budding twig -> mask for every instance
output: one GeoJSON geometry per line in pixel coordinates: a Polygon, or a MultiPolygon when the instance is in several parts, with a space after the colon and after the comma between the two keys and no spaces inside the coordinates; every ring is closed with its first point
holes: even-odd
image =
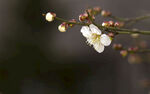
{"type": "MultiPolygon", "coordinates": [[[[112,27],[105,27],[97,24],[92,21],[92,23],[93,23],[98,27],[101,29],[106,30],[112,30],[110,31],[118,34],[133,34],[135,33],[138,34],[136,33],[146,35],[150,35],[150,31],[138,30],[127,29],[112,27]]],[[[56,17],[55,18],[56,20],[68,23],[68,24],[72,24],[81,25],[81,26],[90,25],[88,23],[78,22],[69,22],[69,21],[62,18],[56,17]]]]}

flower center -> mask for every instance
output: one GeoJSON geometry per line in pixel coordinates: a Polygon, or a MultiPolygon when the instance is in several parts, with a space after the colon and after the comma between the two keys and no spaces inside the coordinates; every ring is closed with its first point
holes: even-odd
{"type": "Polygon", "coordinates": [[[95,33],[92,34],[92,39],[95,40],[96,40],[100,39],[100,35],[99,35],[95,33]]]}
{"type": "Polygon", "coordinates": [[[99,35],[95,33],[94,32],[89,40],[88,38],[88,42],[91,46],[92,45],[100,41],[100,35],[99,35]]]}

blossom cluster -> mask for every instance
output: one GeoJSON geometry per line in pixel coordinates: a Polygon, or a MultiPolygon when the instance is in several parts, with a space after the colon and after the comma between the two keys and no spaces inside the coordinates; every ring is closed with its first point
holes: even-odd
{"type": "MultiPolygon", "coordinates": [[[[95,50],[99,53],[102,53],[104,50],[105,46],[109,46],[111,44],[112,38],[114,36],[110,36],[114,34],[109,33],[108,35],[106,34],[102,34],[102,32],[98,27],[94,25],[91,21],[91,19],[94,20],[95,19],[95,15],[98,15],[96,14],[101,13],[101,15],[107,17],[105,16],[110,16],[111,14],[110,12],[102,10],[101,8],[97,7],[91,9],[87,9],[84,13],[79,15],[79,21],[82,22],[86,21],[89,25],[87,26],[82,26],[81,31],[82,35],[87,39],[87,43],[92,46],[93,46],[95,50]],[[91,18],[90,20],[89,16],[91,16],[91,18]]],[[[63,23],[58,26],[58,30],[61,32],[66,32],[67,28],[69,27],[73,27],[74,24],[71,23],[75,23],[78,22],[74,19],[73,19],[69,21],[68,22],[70,23],[65,22],[61,22],[63,23]]],[[[51,12],[49,12],[45,15],[45,19],[50,22],[54,20],[56,16],[56,14],[51,12]]],[[[120,24],[116,22],[117,23],[113,23],[113,21],[109,21],[108,24],[114,24],[114,26],[118,26],[120,24]]],[[[103,22],[102,24],[104,24],[103,22]]]]}
{"type": "MultiPolygon", "coordinates": [[[[139,35],[137,31],[139,30],[132,29],[134,30],[123,29],[119,29],[125,27],[127,23],[133,24],[132,23],[136,22],[137,19],[133,19],[129,20],[130,19],[124,19],[113,16],[111,12],[101,9],[103,8],[98,7],[94,7],[86,10],[78,16],[78,20],[73,19],[69,20],[65,20],[61,18],[57,17],[55,13],[49,12],[44,15],[46,20],[49,22],[51,22],[55,19],[62,21],[62,23],[58,26],[58,30],[61,32],[66,32],[68,28],[72,28],[75,25],[80,25],[82,26],[80,31],[82,35],[86,38],[86,41],[88,45],[93,46],[93,47],[98,53],[102,53],[104,51],[105,47],[110,45],[115,36],[118,34],[117,30],[124,31],[128,31],[126,32],[119,32],[122,34],[132,34],[130,35],[134,38],[138,38],[139,35]],[[100,24],[102,25],[95,24],[95,20],[97,15],[99,15],[99,14],[103,17],[107,17],[111,19],[112,20],[105,21],[100,24]]],[[[124,57],[126,57],[128,54],[133,57],[135,57],[137,56],[132,54],[134,54],[140,52],[140,48],[138,47],[130,47],[127,49],[126,49],[120,44],[114,44],[113,47],[116,50],[120,51],[120,54],[124,57]],[[131,53],[132,55],[130,55],[131,53]]],[[[130,61],[135,61],[132,59],[130,59],[130,61]]],[[[139,32],[142,33],[144,32],[139,32]]],[[[141,19],[143,19],[142,17],[141,19]]],[[[138,19],[139,21],[139,18],[138,19]]]]}

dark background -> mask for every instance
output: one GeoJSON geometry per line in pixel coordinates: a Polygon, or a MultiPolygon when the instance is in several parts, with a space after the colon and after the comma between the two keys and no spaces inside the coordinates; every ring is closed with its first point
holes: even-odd
{"type": "MultiPolygon", "coordinates": [[[[123,59],[118,52],[111,49],[112,45],[106,48],[102,54],[98,54],[94,49],[90,47],[85,43],[86,39],[81,35],[80,30],[81,26],[72,28],[74,29],[70,29],[65,33],[61,33],[57,30],[57,26],[61,23],[57,21],[50,23],[48,23],[41,14],[50,11],[57,13],[58,16],[66,19],[70,19],[74,18],[78,19],[78,15],[83,12],[86,8],[95,6],[99,6],[107,10],[110,10],[114,15],[122,17],[134,17],[145,14],[150,13],[150,0],[0,0],[0,90],[1,94],[148,94],[148,88],[145,88],[138,83],[144,79],[149,79],[150,73],[150,64],[147,62],[142,62],[142,64],[128,64],[127,59],[123,59]]],[[[121,35],[115,38],[116,39],[112,42],[128,44],[132,44],[132,40],[130,36],[121,35]]],[[[139,29],[150,30],[150,20],[147,20],[136,25],[139,29]]],[[[101,18],[96,21],[100,23],[105,20],[101,18]]],[[[148,36],[143,38],[149,38],[148,36]]]]}

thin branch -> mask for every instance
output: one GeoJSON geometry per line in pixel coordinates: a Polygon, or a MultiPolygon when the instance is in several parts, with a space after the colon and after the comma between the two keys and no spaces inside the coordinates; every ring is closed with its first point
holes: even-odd
{"type": "MultiPolygon", "coordinates": [[[[108,29],[111,33],[112,32],[119,34],[131,34],[135,33],[138,34],[136,33],[146,35],[150,35],[150,31],[138,30],[127,29],[112,27],[105,27],[97,24],[93,22],[95,25],[101,29],[106,30],[107,31],[108,29]]],[[[74,24],[84,26],[90,25],[88,23],[74,22],[70,22],[64,19],[57,17],[55,17],[55,19],[60,21],[65,22],[69,24],[74,24]]]]}
{"type": "Polygon", "coordinates": [[[109,15],[109,17],[118,21],[125,22],[129,20],[128,18],[123,18],[111,15],[110,17],[109,15]]]}
{"type": "Polygon", "coordinates": [[[90,25],[86,23],[74,22],[70,22],[67,20],[57,17],[54,18],[59,21],[69,23],[67,24],[72,24],[81,25],[85,25],[83,26],[88,25],[90,25]]]}
{"type": "Polygon", "coordinates": [[[135,22],[143,20],[148,19],[150,18],[150,14],[148,14],[146,15],[133,18],[123,18],[111,15],[112,16],[108,16],[111,18],[122,22],[128,22],[126,23],[134,22],[135,24],[135,22]]]}
{"type": "Polygon", "coordinates": [[[126,27],[132,26],[134,24],[139,21],[140,21],[150,18],[150,14],[147,15],[134,18],[131,19],[126,22],[126,27]]]}

